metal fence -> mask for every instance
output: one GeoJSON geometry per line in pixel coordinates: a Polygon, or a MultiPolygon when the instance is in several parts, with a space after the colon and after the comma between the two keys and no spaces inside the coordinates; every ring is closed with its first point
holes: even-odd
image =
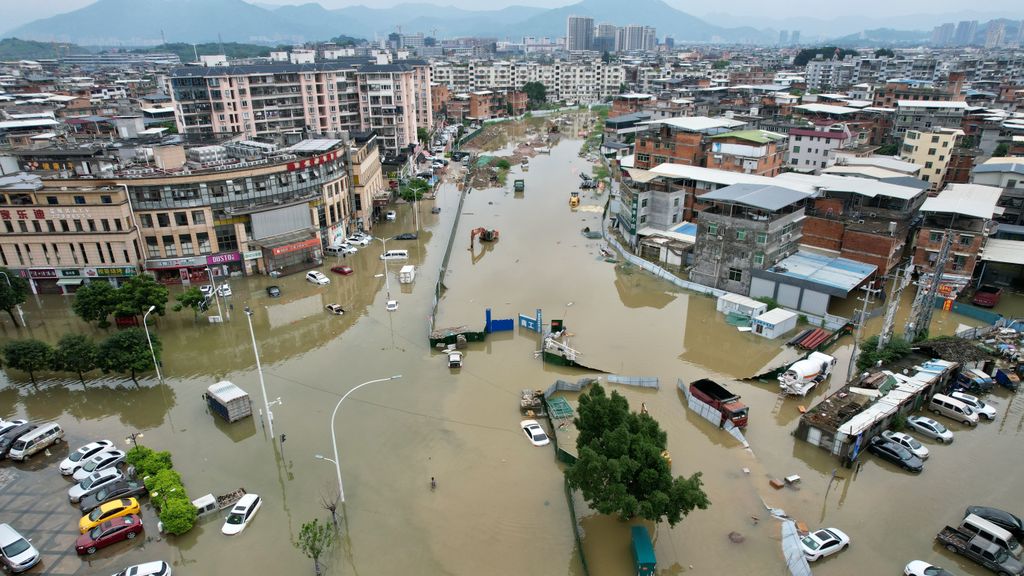
{"type": "Polygon", "coordinates": [[[659,379],[656,377],[636,377],[613,375],[607,375],[607,382],[644,388],[659,389],[659,379]]]}

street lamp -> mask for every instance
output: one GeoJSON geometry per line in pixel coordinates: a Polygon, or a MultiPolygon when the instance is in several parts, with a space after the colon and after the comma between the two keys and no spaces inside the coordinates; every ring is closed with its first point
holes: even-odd
{"type": "MultiPolygon", "coordinates": [[[[16,306],[22,326],[26,326],[22,307],[19,302],[16,306]]],[[[13,291],[13,287],[10,278],[6,272],[0,271],[0,272],[4,277],[9,288],[13,291]]]]}
{"type": "Polygon", "coordinates": [[[390,292],[387,265],[388,260],[386,256],[387,252],[386,245],[386,239],[382,238],[375,238],[382,243],[383,250],[382,255],[382,259],[384,263],[384,272],[386,288],[387,300],[390,300],[390,292]]]}
{"type": "Polygon", "coordinates": [[[152,357],[159,381],[163,383],[163,381],[159,366],[148,328],[147,318],[149,314],[155,310],[155,305],[151,305],[144,315],[143,323],[149,347],[150,348],[152,357]]]}
{"type": "MultiPolygon", "coordinates": [[[[274,440],[275,438],[273,427],[273,415],[270,409],[270,404],[267,399],[265,383],[258,351],[252,323],[252,319],[253,311],[246,305],[245,312],[247,316],[248,324],[252,342],[260,384],[265,406],[271,439],[274,440]]],[[[277,404],[280,403],[280,397],[273,403],[277,404]]]]}
{"type": "Polygon", "coordinates": [[[331,462],[335,465],[337,477],[340,501],[344,503],[345,499],[337,446],[335,427],[335,418],[338,411],[344,401],[350,394],[367,385],[386,381],[400,379],[402,375],[397,375],[386,378],[371,380],[358,385],[344,394],[338,402],[332,414],[331,421],[331,435],[333,450],[333,459],[327,458],[319,454],[315,455],[315,458],[331,462]]]}
{"type": "Polygon", "coordinates": [[[209,266],[207,266],[206,269],[209,278],[210,284],[213,290],[213,296],[217,304],[218,312],[218,316],[220,316],[223,322],[223,314],[221,306],[219,294],[220,294],[220,290],[213,277],[212,272],[209,266]]]}

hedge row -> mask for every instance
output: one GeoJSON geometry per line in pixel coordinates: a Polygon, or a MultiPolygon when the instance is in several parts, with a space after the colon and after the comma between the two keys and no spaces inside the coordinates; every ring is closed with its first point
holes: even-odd
{"type": "Polygon", "coordinates": [[[129,450],[126,457],[128,464],[135,467],[137,474],[142,477],[149,492],[154,496],[153,502],[159,511],[159,518],[163,526],[163,530],[174,535],[180,535],[186,533],[194,526],[198,513],[188,496],[179,474],[174,470],[170,453],[166,451],[158,452],[144,446],[138,446],[129,450]]]}

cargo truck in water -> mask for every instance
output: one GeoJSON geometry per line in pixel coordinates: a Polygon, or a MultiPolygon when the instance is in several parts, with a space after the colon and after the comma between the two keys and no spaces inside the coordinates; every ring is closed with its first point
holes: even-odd
{"type": "Polygon", "coordinates": [[[251,401],[248,394],[243,390],[229,381],[222,381],[210,386],[204,396],[211,411],[217,414],[229,423],[237,421],[252,415],[251,401]]]}
{"type": "Polygon", "coordinates": [[[727,420],[739,428],[747,427],[749,407],[739,401],[741,397],[733,393],[717,383],[709,379],[701,379],[691,383],[689,389],[691,396],[721,413],[720,427],[725,425],[727,420]]]}

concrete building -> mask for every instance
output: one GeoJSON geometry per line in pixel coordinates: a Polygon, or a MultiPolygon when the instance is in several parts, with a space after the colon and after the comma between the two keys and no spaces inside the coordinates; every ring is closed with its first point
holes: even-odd
{"type": "Polygon", "coordinates": [[[789,143],[786,164],[791,170],[810,173],[818,173],[834,162],[835,155],[838,151],[856,146],[859,142],[858,137],[846,123],[835,123],[828,125],[817,126],[813,128],[794,128],[789,131],[789,143]]]}
{"type": "Polygon", "coordinates": [[[964,101],[935,101],[901,100],[896,102],[896,113],[892,136],[894,140],[902,140],[908,130],[925,132],[939,128],[958,129],[961,125],[967,106],[964,101]]]}
{"type": "Polygon", "coordinates": [[[656,31],[653,27],[632,24],[621,27],[617,30],[615,51],[649,51],[654,49],[656,44],[656,31]]]}
{"type": "Polygon", "coordinates": [[[86,281],[108,281],[115,285],[136,274],[143,257],[138,228],[132,214],[131,205],[123,188],[89,180],[66,182],[43,181],[39,176],[24,173],[0,177],[0,262],[2,266],[26,279],[33,293],[71,294],[86,281]]]}
{"type": "Polygon", "coordinates": [[[348,146],[348,168],[351,180],[351,200],[349,218],[345,225],[334,229],[335,235],[350,233],[357,230],[370,230],[382,211],[391,200],[391,193],[385,184],[376,134],[372,132],[362,133],[350,133],[351,139],[348,146]]]}
{"type": "Polygon", "coordinates": [[[911,162],[921,167],[920,178],[929,183],[930,191],[937,192],[945,181],[947,169],[953,154],[964,134],[962,130],[958,129],[937,128],[929,131],[906,130],[900,152],[900,159],[911,162]]]}
{"type": "Polygon", "coordinates": [[[565,48],[569,51],[593,50],[594,24],[593,18],[588,17],[571,15],[567,19],[566,43],[565,48]]]}
{"type": "Polygon", "coordinates": [[[519,90],[528,82],[540,82],[546,86],[548,102],[591,103],[603,101],[620,92],[621,87],[626,81],[625,67],[619,63],[604,63],[599,58],[583,60],[557,60],[547,63],[535,61],[494,61],[472,60],[465,62],[435,62],[431,64],[432,83],[446,85],[452,93],[469,93],[482,90],[512,89],[519,90]]]}
{"type": "Polygon", "coordinates": [[[389,154],[396,154],[417,140],[417,128],[432,129],[433,117],[429,79],[429,68],[425,62],[408,60],[390,64],[374,64],[363,66],[355,73],[359,89],[361,131],[372,130],[378,134],[380,147],[389,154]]]}
{"type": "Polygon", "coordinates": [[[808,195],[801,191],[774,185],[737,184],[707,193],[700,199],[711,206],[699,212],[696,223],[698,228],[694,253],[694,266],[689,277],[692,281],[743,295],[749,294],[752,278],[751,271],[767,268],[797,251],[800,242],[808,195]]]}
{"type": "Polygon", "coordinates": [[[1024,224],[1024,157],[1002,157],[990,159],[975,168],[973,174],[973,183],[1002,189],[997,205],[1002,209],[1002,214],[997,214],[996,219],[1000,223],[1020,226],[1024,224]]]}
{"type": "Polygon", "coordinates": [[[987,235],[991,232],[993,220],[999,211],[997,204],[1002,192],[1000,188],[975,184],[951,184],[936,196],[927,199],[922,205],[920,211],[923,217],[914,248],[913,262],[920,272],[927,274],[934,273],[938,258],[948,234],[952,234],[952,244],[942,272],[943,282],[956,292],[970,283],[987,235]]]}
{"type": "Polygon", "coordinates": [[[741,130],[710,136],[710,150],[705,152],[708,167],[722,170],[773,177],[781,173],[786,155],[787,139],[785,135],[763,130],[741,130]]]}
{"type": "Polygon", "coordinates": [[[731,131],[745,126],[745,122],[726,118],[713,118],[696,116],[647,121],[648,131],[637,135],[635,167],[646,169],[666,163],[696,166],[706,166],[709,137],[731,131]]]}

